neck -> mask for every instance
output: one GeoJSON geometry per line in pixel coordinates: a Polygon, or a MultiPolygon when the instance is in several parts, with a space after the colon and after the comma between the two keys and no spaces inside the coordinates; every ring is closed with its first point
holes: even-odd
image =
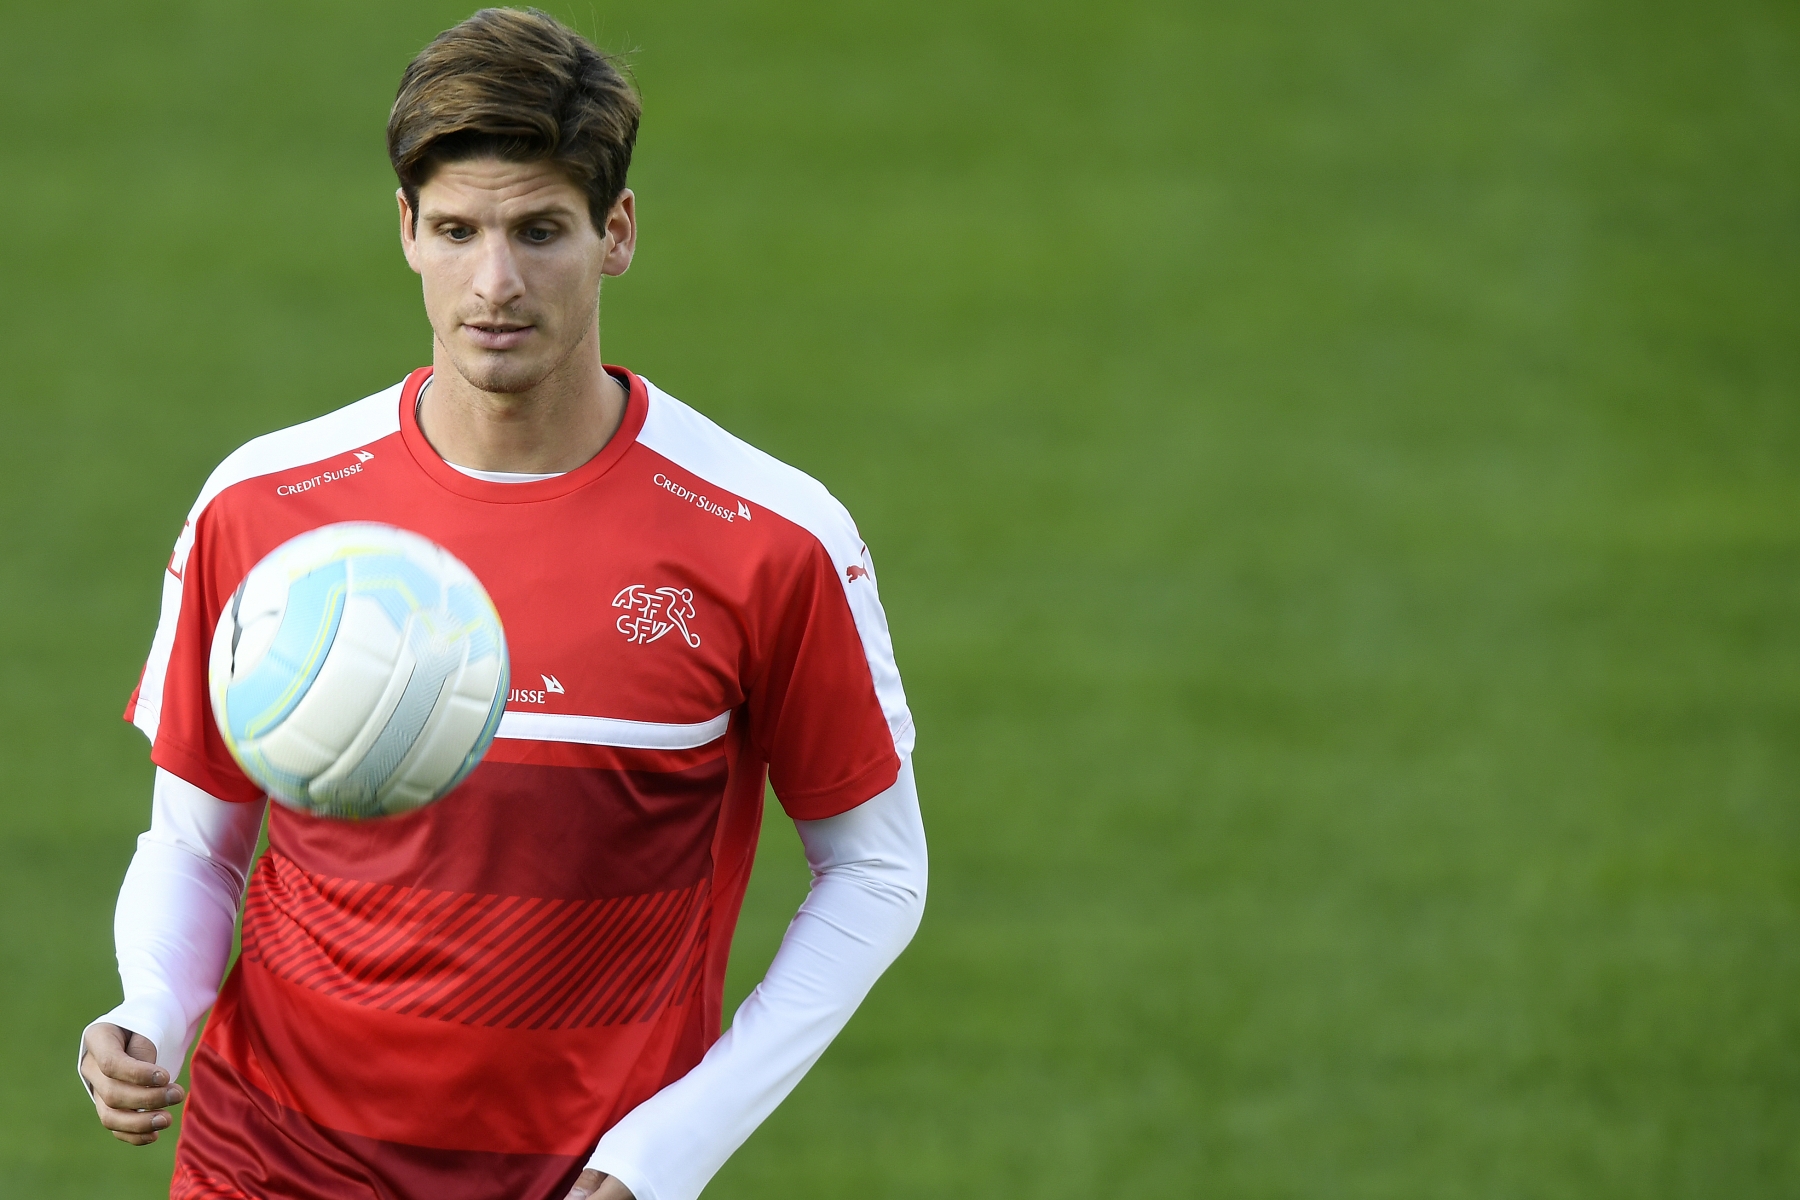
{"type": "Polygon", "coordinates": [[[567,472],[584,464],[606,445],[623,420],[628,391],[602,368],[597,329],[540,382],[524,392],[488,392],[470,381],[452,362],[441,343],[434,344],[434,372],[417,410],[420,428],[429,444],[448,462],[479,470],[519,473],[567,472]]]}

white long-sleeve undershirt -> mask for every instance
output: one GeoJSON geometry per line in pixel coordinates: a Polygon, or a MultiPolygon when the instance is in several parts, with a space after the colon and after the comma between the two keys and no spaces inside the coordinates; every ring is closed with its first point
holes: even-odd
{"type": "Polygon", "coordinates": [[[124,997],[123,1003],[98,1019],[149,1038],[155,1044],[157,1064],[177,1076],[204,1015],[215,1000],[230,954],[232,937],[267,802],[235,803],[219,800],[159,767],[154,778],[151,828],[141,836],[120,890],[114,918],[115,949],[124,997]]]}
{"type": "Polygon", "coordinates": [[[909,942],[921,919],[927,883],[927,851],[911,763],[906,761],[891,789],[837,817],[796,823],[813,876],[810,893],[790,925],[764,979],[738,1009],[730,1027],[694,1069],[634,1109],[602,1137],[588,1165],[625,1183],[638,1200],[693,1200],[726,1160],[785,1098],[841,1030],[875,982],[909,942]]]}
{"type": "MultiPolygon", "coordinates": [[[[725,1161],[789,1093],[846,1023],[876,980],[910,940],[922,916],[928,871],[924,833],[911,762],[904,761],[894,786],[840,816],[796,823],[813,875],[812,887],[762,982],[740,1006],[730,1027],[695,1068],[636,1108],[602,1137],[588,1165],[622,1180],[639,1200],[693,1200],[725,1161]]],[[[263,815],[263,804],[225,803],[158,768],[150,830],[142,836],[120,892],[115,918],[115,941],[125,1002],[98,1019],[147,1036],[157,1047],[157,1062],[176,1075],[205,1013],[217,996],[263,815]]]]}

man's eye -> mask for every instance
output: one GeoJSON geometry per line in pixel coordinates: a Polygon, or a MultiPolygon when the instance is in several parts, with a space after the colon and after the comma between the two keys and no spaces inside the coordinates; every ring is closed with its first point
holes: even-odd
{"type": "Polygon", "coordinates": [[[548,228],[534,227],[523,230],[523,236],[529,241],[535,244],[543,244],[554,238],[554,231],[548,228]]]}
{"type": "Polygon", "coordinates": [[[467,227],[451,227],[445,230],[445,235],[454,242],[465,242],[474,236],[474,231],[467,227]]]}

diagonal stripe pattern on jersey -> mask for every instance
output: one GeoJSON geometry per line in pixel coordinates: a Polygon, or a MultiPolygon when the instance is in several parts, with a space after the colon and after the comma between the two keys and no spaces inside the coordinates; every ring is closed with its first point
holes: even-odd
{"type": "Polygon", "coordinates": [[[264,857],[244,915],[243,954],[279,977],[334,998],[403,1015],[476,1025],[534,1029],[582,1028],[648,1019],[667,1003],[683,1003],[698,979],[699,960],[689,949],[706,935],[708,880],[667,892],[588,900],[469,894],[328,878],[304,872],[285,856],[272,852],[264,857]]]}

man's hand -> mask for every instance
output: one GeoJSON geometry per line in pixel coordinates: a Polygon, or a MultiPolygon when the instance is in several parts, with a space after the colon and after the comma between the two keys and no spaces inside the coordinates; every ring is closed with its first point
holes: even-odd
{"type": "Polygon", "coordinates": [[[172,1084],[168,1072],[155,1064],[156,1048],[148,1038],[107,1023],[97,1023],[84,1034],[80,1073],[93,1092],[99,1120],[118,1140],[138,1146],[156,1142],[159,1130],[169,1127],[173,1117],[162,1110],[185,1100],[183,1089],[172,1084]]]}
{"type": "Polygon", "coordinates": [[[588,1168],[580,1174],[566,1200],[634,1200],[632,1192],[616,1178],[588,1168]]]}

